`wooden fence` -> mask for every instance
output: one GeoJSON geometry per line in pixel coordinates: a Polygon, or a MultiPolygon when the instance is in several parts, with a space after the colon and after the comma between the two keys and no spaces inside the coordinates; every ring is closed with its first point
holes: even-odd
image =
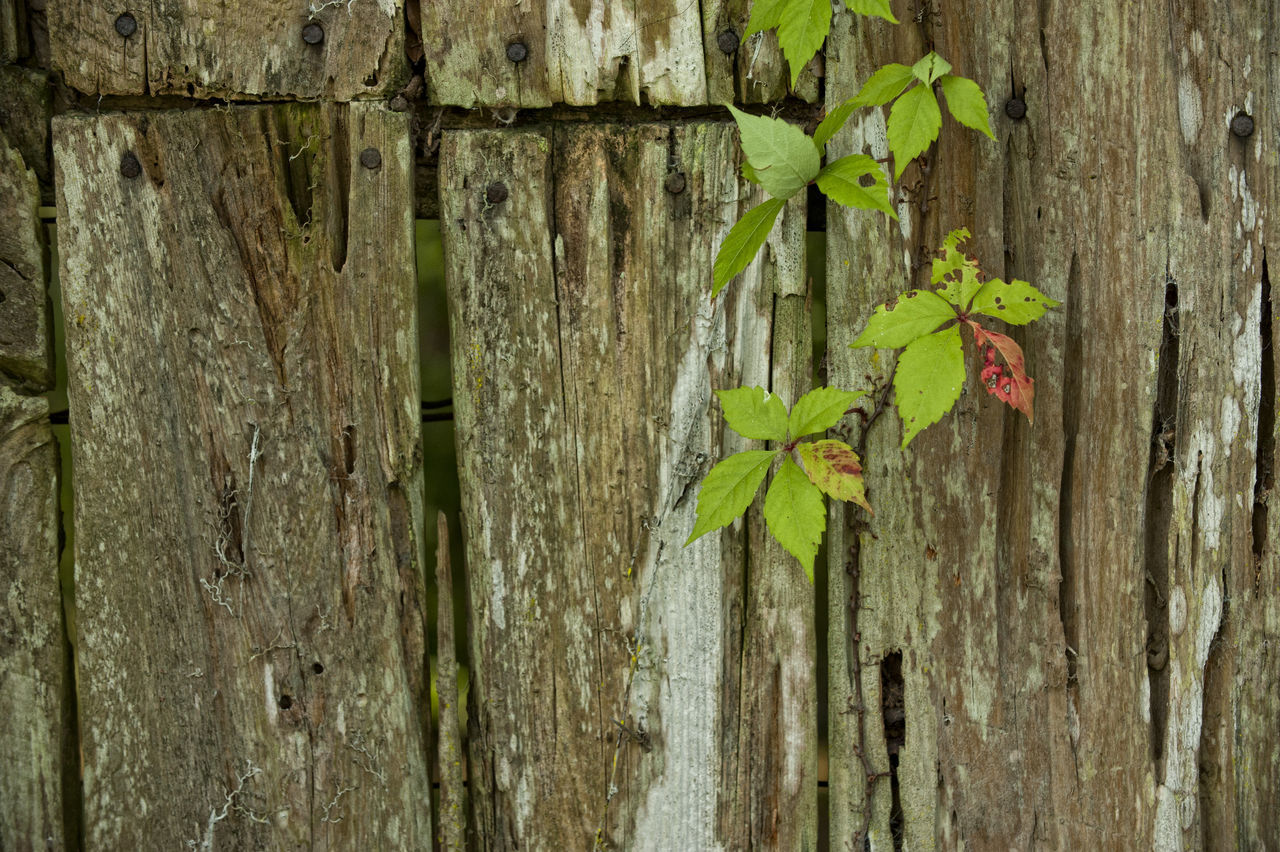
{"type": "MultiPolygon", "coordinates": [[[[1280,846],[1280,567],[1270,506],[1275,452],[1275,340],[1266,251],[1276,234],[1268,203],[1279,191],[1280,1],[1153,4],[894,1],[899,27],[837,10],[830,39],[792,92],[773,36],[742,38],[749,4],[736,0],[540,3],[282,2],[15,0],[0,3],[0,662],[0,849],[456,849],[1256,849],[1280,846]],[[930,251],[959,226],[990,273],[1027,279],[1064,304],[1019,337],[1037,382],[1035,426],[995,405],[972,380],[954,413],[903,450],[893,412],[840,427],[865,450],[872,518],[833,506],[817,587],[767,535],[757,506],[731,528],[686,547],[700,479],[721,456],[749,445],[724,427],[712,390],[759,384],[792,401],[816,381],[853,388],[886,381],[892,358],[847,348],[875,304],[927,279],[930,251]],[[902,177],[896,199],[901,220],[792,200],[758,261],[719,297],[709,295],[714,250],[760,191],[740,178],[736,130],[720,103],[774,104],[801,123],[852,96],[873,68],[935,49],[988,92],[996,143],[945,125],[939,145],[902,177]],[[420,431],[414,213],[438,217],[443,241],[465,560],[468,731],[432,721],[433,678],[449,722],[454,679],[433,669],[424,479],[455,475],[424,467],[420,431]],[[74,582],[59,573],[61,530],[53,333],[63,328],[74,497],[74,582]],[[807,269],[806,230],[825,221],[825,270],[807,269]]],[[[883,115],[868,111],[832,141],[831,154],[887,155],[883,115]]]]}

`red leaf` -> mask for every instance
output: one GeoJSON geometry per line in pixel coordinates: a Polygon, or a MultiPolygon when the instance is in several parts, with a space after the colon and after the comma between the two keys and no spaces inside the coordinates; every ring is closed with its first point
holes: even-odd
{"type": "Polygon", "coordinates": [[[1029,422],[1033,422],[1033,411],[1034,381],[1026,375],[1024,355],[1017,343],[1007,336],[985,329],[971,319],[968,323],[973,329],[976,343],[983,357],[982,381],[989,393],[1004,401],[1027,416],[1029,422]],[[1004,359],[1004,364],[996,364],[996,351],[1004,359]]]}

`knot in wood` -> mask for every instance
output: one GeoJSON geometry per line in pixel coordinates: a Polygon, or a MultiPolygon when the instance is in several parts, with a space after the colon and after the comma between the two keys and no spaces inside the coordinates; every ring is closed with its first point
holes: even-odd
{"type": "Polygon", "coordinates": [[[129,13],[124,13],[115,18],[114,27],[117,33],[122,37],[127,39],[135,33],[137,29],[137,23],[135,18],[129,13]]]}
{"type": "Polygon", "coordinates": [[[302,30],[302,36],[303,40],[306,44],[314,46],[322,44],[325,38],[325,34],[323,26],[317,22],[312,21],[305,25],[302,30]]]}

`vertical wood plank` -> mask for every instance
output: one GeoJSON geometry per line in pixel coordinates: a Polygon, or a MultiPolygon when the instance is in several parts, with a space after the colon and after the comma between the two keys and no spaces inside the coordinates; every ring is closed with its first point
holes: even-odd
{"type": "MultiPolygon", "coordinates": [[[[777,682],[804,684],[812,672],[812,634],[784,635],[786,647],[770,648],[771,629],[748,621],[743,526],[683,547],[693,523],[698,482],[715,459],[749,446],[723,427],[711,391],[744,383],[769,386],[776,286],[802,294],[802,211],[794,210],[773,246],[785,256],[757,263],[717,301],[706,290],[715,248],[741,212],[759,200],[735,177],[738,162],[732,125],[569,126],[554,133],[460,132],[447,136],[442,148],[442,207],[451,302],[457,411],[472,608],[472,790],[484,848],[603,843],[615,849],[740,848],[778,828],[758,801],[789,803],[816,795],[813,719],[777,682]],[[767,775],[768,756],[784,755],[795,764],[791,774],[767,775]],[[735,741],[739,730],[759,731],[754,758],[735,741]]],[[[804,623],[812,618],[812,601],[763,585],[750,597],[764,624],[804,623]]],[[[808,370],[791,361],[774,366],[774,382],[796,388],[808,370]]]]}
{"type": "Polygon", "coordinates": [[[48,402],[38,394],[52,387],[46,288],[47,278],[38,214],[39,189],[35,174],[0,130],[0,196],[7,200],[0,212],[0,638],[0,765],[0,846],[7,848],[61,848],[68,834],[73,838],[76,826],[65,823],[64,803],[74,806],[75,797],[65,797],[63,784],[74,777],[73,697],[59,573],[58,451],[48,422],[48,402]]]}
{"type": "Polygon", "coordinates": [[[50,0],[48,10],[53,67],[61,71],[68,86],[91,95],[174,95],[207,98],[282,98],[346,100],[396,91],[409,77],[404,54],[403,3],[398,0],[300,0],[223,3],[210,0],[141,0],[126,6],[100,3],[93,0],[50,0]],[[121,24],[126,35],[116,25],[122,13],[130,18],[121,24]]]}
{"type": "Polygon", "coordinates": [[[421,550],[420,450],[411,202],[412,159],[406,119],[373,103],[349,106],[284,106],[191,112],[62,117],[55,122],[61,261],[77,486],[76,553],[87,843],[94,848],[150,848],[185,840],[217,847],[416,848],[431,842],[421,550]]]}
{"type": "MultiPolygon", "coordinates": [[[[869,496],[877,514],[866,527],[844,524],[832,548],[832,843],[856,840],[869,815],[873,844],[900,831],[907,846],[1195,848],[1256,843],[1258,789],[1275,789],[1255,767],[1274,753],[1275,713],[1238,672],[1264,678],[1270,661],[1236,656],[1245,635],[1264,645],[1274,630],[1266,593],[1268,517],[1254,457],[1260,429],[1274,433],[1274,383],[1267,389],[1264,211],[1275,167],[1253,147],[1271,137],[1242,140],[1228,130],[1233,114],[1264,98],[1271,76],[1265,34],[1226,23],[1247,11],[1194,3],[1180,11],[1051,3],[1038,9],[996,2],[925,16],[929,44],[988,92],[998,145],[945,125],[926,174],[909,167],[900,197],[901,230],[863,213],[832,213],[828,268],[833,376],[855,385],[867,374],[886,376],[867,355],[843,350],[876,303],[911,286],[924,286],[932,250],[952,227],[974,230],[970,247],[992,275],[1029,279],[1064,305],[1018,336],[1036,380],[1036,425],[996,407],[974,382],[951,416],[899,453],[896,418],[883,416],[867,438],[869,496]],[[883,661],[900,652],[906,740],[894,741],[883,661]],[[1026,119],[1013,120],[1000,107],[1013,96],[1026,103],[1026,119]],[[1238,74],[1213,70],[1219,56],[1232,56],[1238,74]],[[1138,49],[1168,39],[1173,26],[1173,51],[1138,49]],[[893,771],[866,790],[867,774],[893,771]]],[[[922,54],[919,34],[843,17],[828,44],[828,97],[833,105],[852,94],[877,65],[922,54]]],[[[840,151],[883,154],[883,117],[871,113],[834,141],[840,151]]]]}

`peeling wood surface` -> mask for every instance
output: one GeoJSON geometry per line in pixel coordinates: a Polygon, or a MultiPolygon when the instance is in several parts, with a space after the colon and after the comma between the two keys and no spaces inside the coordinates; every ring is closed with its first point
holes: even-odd
{"type": "MultiPolygon", "coordinates": [[[[931,252],[950,228],[976,230],[970,246],[992,275],[1028,279],[1065,304],[1018,336],[1037,384],[1035,426],[1000,408],[972,380],[954,413],[899,453],[900,426],[890,412],[867,435],[868,495],[877,513],[865,528],[845,525],[831,542],[831,807],[833,848],[869,826],[874,849],[900,830],[907,848],[1251,848],[1274,843],[1278,712],[1274,698],[1277,577],[1274,522],[1266,509],[1274,451],[1274,342],[1266,284],[1267,200],[1275,191],[1274,130],[1263,120],[1248,140],[1231,135],[1230,118],[1275,99],[1275,36],[1254,4],[1188,3],[1176,10],[1053,2],[1025,8],[994,3],[967,4],[964,13],[926,15],[920,29],[889,28],[839,15],[828,48],[828,104],[850,97],[875,66],[926,52],[920,36],[990,94],[996,145],[947,123],[926,175],[913,166],[905,175],[901,230],[865,213],[832,213],[828,263],[833,381],[859,387],[865,374],[885,376],[891,360],[845,349],[874,304],[926,279],[931,252]],[[1027,118],[1014,122],[1001,108],[1013,95],[1026,100],[1027,118]]],[[[864,150],[883,157],[883,117],[871,114],[839,137],[840,153],[864,150]]]]}
{"type": "MultiPolygon", "coordinates": [[[[747,4],[738,0],[716,0],[702,5],[681,0],[646,0],[633,4],[608,3],[603,0],[547,0],[521,4],[467,4],[425,3],[421,11],[429,97],[431,103],[469,107],[543,107],[558,103],[585,105],[617,100],[639,104],[691,106],[736,101],[758,103],[786,96],[789,77],[774,35],[754,35],[745,45],[739,44],[747,19],[747,4]]],[[[807,71],[797,84],[797,94],[808,100],[817,100],[817,77],[807,71]]]]}
{"type": "MultiPolygon", "coordinates": [[[[771,353],[794,342],[775,337],[774,305],[804,302],[802,211],[798,201],[773,236],[771,260],[758,262],[716,302],[707,295],[714,249],[737,217],[758,200],[736,176],[738,161],[732,124],[586,126],[550,131],[454,131],[442,146],[442,204],[455,369],[454,377],[471,603],[471,795],[481,848],[588,847],[596,837],[614,849],[797,847],[816,814],[812,633],[803,630],[813,603],[798,565],[744,572],[745,536],[760,541],[756,520],[682,548],[693,523],[697,483],[715,458],[748,446],[723,427],[711,390],[745,383],[769,386],[771,353]],[[680,192],[666,189],[671,174],[683,176],[680,192]]],[[[780,393],[793,393],[808,376],[807,342],[795,342],[806,358],[789,356],[771,368],[780,393]]]]}
{"type": "Polygon", "coordinates": [[[429,719],[421,591],[421,483],[409,137],[406,117],[368,103],[61,117],[53,125],[76,488],[78,642],[87,847],[158,848],[189,840],[215,848],[421,848],[430,842],[429,719]],[[120,174],[125,152],[134,152],[142,170],[134,179],[120,174]],[[379,168],[363,168],[359,154],[369,146],[381,152],[379,168]]]}
{"type": "Polygon", "coordinates": [[[403,3],[398,0],[257,0],[228,3],[211,0],[142,0],[127,7],[90,0],[48,0],[48,14],[53,67],[62,72],[68,86],[91,95],[179,95],[203,98],[319,99],[345,101],[393,92],[409,78],[404,51],[403,3]],[[127,12],[135,27],[126,38],[116,29],[119,15],[127,12]],[[313,24],[323,29],[320,43],[304,41],[304,28],[313,24]]]}

